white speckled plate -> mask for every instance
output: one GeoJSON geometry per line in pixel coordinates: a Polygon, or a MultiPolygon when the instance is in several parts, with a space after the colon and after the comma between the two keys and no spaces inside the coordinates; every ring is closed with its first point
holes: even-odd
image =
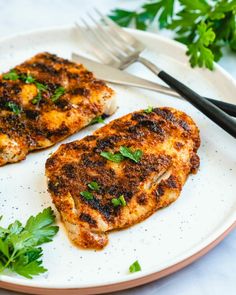
{"type": "MultiPolygon", "coordinates": [[[[113,86],[117,93],[119,109],[108,121],[135,110],[145,108],[149,105],[158,106],[171,106],[187,112],[196,122],[200,129],[202,142],[199,152],[201,160],[201,166],[197,175],[191,175],[183,189],[180,198],[168,208],[161,210],[143,222],[123,231],[111,233],[109,245],[102,251],[87,251],[78,249],[71,244],[58,217],[57,221],[60,226],[60,231],[52,243],[43,246],[44,250],[43,262],[48,272],[31,280],[12,274],[5,274],[0,276],[0,287],[38,294],[55,294],[55,288],[58,294],[81,294],[102,293],[138,285],[158,278],[174,271],[186,265],[206,252],[218,242],[234,225],[236,218],[236,155],[235,151],[236,145],[235,139],[231,137],[186,102],[160,94],[132,88],[113,86]],[[129,275],[128,268],[138,258],[143,271],[129,275]]],[[[0,167],[0,215],[4,216],[1,224],[6,225],[16,219],[25,221],[31,214],[35,214],[49,205],[53,206],[46,186],[46,179],[44,175],[44,164],[50,153],[58,148],[59,144],[46,150],[30,154],[24,162],[0,167]]],[[[236,86],[232,78],[223,70],[217,66],[214,72],[190,68],[185,53],[184,47],[177,43],[149,33],[131,31],[134,35],[142,40],[151,50],[149,58],[199,92],[207,96],[227,100],[235,103],[236,86]]],[[[5,71],[35,54],[42,51],[49,51],[69,59],[72,51],[84,52],[83,43],[75,33],[73,27],[66,27],[35,32],[17,36],[0,41],[0,72],[5,71]]],[[[87,128],[63,142],[68,142],[83,137],[101,126],[97,125],[87,128]]],[[[156,78],[141,66],[137,65],[130,70],[141,76],[155,80],[156,78]]]]}

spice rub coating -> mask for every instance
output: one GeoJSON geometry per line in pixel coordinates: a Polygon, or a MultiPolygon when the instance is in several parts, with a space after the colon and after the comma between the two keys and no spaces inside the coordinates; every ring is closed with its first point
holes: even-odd
{"type": "Polygon", "coordinates": [[[45,148],[50,146],[88,125],[93,119],[104,114],[110,115],[115,109],[113,103],[114,92],[102,81],[95,78],[83,65],[74,63],[70,61],[49,53],[40,53],[8,72],[4,74],[0,75],[0,166],[10,162],[16,162],[24,159],[29,152],[33,150],[45,148]]]}
{"type": "Polygon", "coordinates": [[[200,143],[199,131],[196,125],[190,117],[184,113],[172,108],[154,108],[149,114],[142,111],[135,112],[113,121],[81,140],[62,145],[46,162],[46,173],[48,180],[48,189],[67,229],[69,236],[74,243],[83,248],[102,249],[108,242],[108,233],[113,230],[126,228],[145,219],[159,209],[168,205],[177,199],[189,174],[196,172],[199,165],[199,160],[197,153],[200,143]],[[101,156],[101,152],[118,153],[121,146],[136,150],[142,150],[142,158],[137,162],[127,158],[118,163],[109,160],[101,156]],[[92,182],[96,182],[99,186],[97,190],[90,191],[94,198],[87,199],[79,193],[89,190],[88,184],[92,182]],[[112,199],[121,197],[125,200],[124,206],[114,206],[112,199]]]}

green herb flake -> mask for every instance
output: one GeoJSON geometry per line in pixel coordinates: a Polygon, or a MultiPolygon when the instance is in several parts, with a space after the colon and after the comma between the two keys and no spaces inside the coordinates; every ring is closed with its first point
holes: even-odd
{"type": "Polygon", "coordinates": [[[100,155],[105,158],[113,162],[118,163],[119,163],[124,160],[124,158],[122,154],[120,153],[116,153],[114,154],[110,152],[101,152],[100,155]]]}
{"type": "Polygon", "coordinates": [[[59,230],[58,226],[54,226],[55,217],[51,208],[49,207],[35,216],[30,217],[24,226],[17,220],[11,224],[5,229],[0,226],[0,273],[7,269],[20,275],[30,279],[34,276],[48,271],[42,265],[41,257],[43,252],[42,247],[37,247],[44,243],[51,242],[53,238],[59,230]]]}
{"type": "Polygon", "coordinates": [[[152,106],[148,106],[148,108],[143,111],[148,114],[152,112],[153,112],[153,107],[152,106]]]}
{"type": "Polygon", "coordinates": [[[119,198],[120,202],[122,206],[126,206],[127,205],[126,201],[124,197],[124,195],[121,195],[119,198]]]}
{"type": "Polygon", "coordinates": [[[8,80],[14,81],[20,78],[19,77],[19,76],[15,70],[11,70],[11,71],[5,74],[3,74],[3,79],[8,80]]]}
{"type": "Polygon", "coordinates": [[[132,265],[130,265],[129,269],[130,273],[132,273],[136,272],[141,271],[141,267],[137,259],[132,265]]]}
{"type": "Polygon", "coordinates": [[[34,77],[30,74],[27,74],[27,76],[23,77],[24,82],[28,84],[35,83],[36,81],[34,77]]]}
{"type": "Polygon", "coordinates": [[[47,86],[44,85],[38,82],[35,82],[35,84],[37,88],[38,92],[37,94],[31,101],[32,104],[37,104],[41,101],[42,97],[42,92],[48,91],[47,90],[47,86]]]}
{"type": "Polygon", "coordinates": [[[20,114],[22,110],[21,109],[16,103],[9,101],[11,102],[7,102],[6,104],[6,108],[7,106],[13,113],[17,115],[20,114]]]}
{"type": "Polygon", "coordinates": [[[39,91],[38,93],[31,101],[32,104],[37,104],[41,101],[42,97],[42,93],[39,91]]]}
{"type": "Polygon", "coordinates": [[[65,94],[65,90],[66,91],[64,87],[61,86],[57,88],[51,98],[52,101],[54,102],[58,100],[61,96],[65,94]]]}
{"type": "Polygon", "coordinates": [[[111,201],[114,207],[116,207],[120,206],[120,200],[119,199],[113,198],[111,201]]]}
{"type": "Polygon", "coordinates": [[[87,200],[92,200],[93,198],[93,194],[87,191],[83,191],[81,192],[80,193],[81,197],[82,196],[87,200]]]}
{"type": "Polygon", "coordinates": [[[143,153],[141,150],[132,151],[130,148],[123,146],[120,147],[120,152],[123,156],[132,160],[137,163],[140,161],[143,153]]]}
{"type": "Polygon", "coordinates": [[[46,92],[47,90],[47,86],[42,84],[43,83],[35,82],[36,88],[37,86],[38,91],[42,92],[46,92]]]}
{"type": "Polygon", "coordinates": [[[92,125],[98,123],[103,123],[104,125],[105,122],[103,118],[101,117],[103,116],[100,116],[93,118],[90,123],[90,125],[92,125]]]}
{"type": "Polygon", "coordinates": [[[92,190],[98,191],[100,188],[99,184],[97,182],[93,181],[93,182],[88,183],[88,187],[92,190]]]}
{"type": "Polygon", "coordinates": [[[123,207],[127,205],[126,201],[123,195],[122,195],[118,198],[113,198],[111,201],[114,206],[114,207],[123,206],[123,207]]]}

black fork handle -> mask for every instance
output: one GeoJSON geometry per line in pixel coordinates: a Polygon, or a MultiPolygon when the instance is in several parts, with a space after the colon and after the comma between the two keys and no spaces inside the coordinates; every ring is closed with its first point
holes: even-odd
{"type": "Polygon", "coordinates": [[[164,71],[160,71],[157,75],[161,79],[168,85],[177,92],[189,102],[213,121],[236,139],[236,120],[226,113],[219,108],[210,101],[201,96],[197,93],[164,71]]]}
{"type": "Polygon", "coordinates": [[[206,97],[203,97],[212,103],[225,112],[229,115],[235,117],[236,117],[236,105],[231,103],[226,103],[228,102],[221,101],[206,97]]]}

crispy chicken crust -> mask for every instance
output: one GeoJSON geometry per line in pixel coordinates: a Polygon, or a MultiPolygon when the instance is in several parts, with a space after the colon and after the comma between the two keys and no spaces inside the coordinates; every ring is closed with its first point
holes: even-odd
{"type": "Polygon", "coordinates": [[[10,162],[16,162],[24,159],[29,152],[36,149],[40,149],[48,147],[76,132],[87,125],[96,117],[104,114],[108,115],[115,111],[111,103],[114,93],[104,82],[95,78],[83,65],[74,63],[50,53],[40,53],[13,69],[19,77],[32,76],[36,82],[28,83],[21,78],[14,80],[4,78],[4,74],[0,76],[0,166],[10,162]],[[47,90],[41,92],[41,100],[36,103],[32,103],[39,93],[37,83],[41,83],[47,90]],[[64,87],[65,93],[60,96],[55,102],[51,99],[59,87],[64,87]],[[13,103],[21,111],[18,115],[8,105],[13,103]]]}
{"type": "Polygon", "coordinates": [[[108,233],[113,230],[126,228],[145,219],[159,209],[168,205],[177,199],[186,180],[188,175],[197,171],[199,164],[199,158],[196,153],[200,145],[199,131],[192,119],[183,112],[170,108],[155,108],[150,114],[143,111],[135,112],[113,121],[83,139],[62,145],[46,162],[46,173],[48,180],[48,189],[67,229],[70,238],[77,245],[84,248],[102,249],[108,242],[108,233]],[[129,159],[124,159],[120,164],[108,160],[100,155],[103,151],[117,153],[122,145],[135,150],[139,149],[143,151],[142,159],[137,163],[129,159]],[[93,199],[88,200],[79,193],[88,190],[88,182],[98,182],[100,188],[96,191],[92,191],[93,199]],[[127,206],[114,206],[112,202],[113,197],[118,199],[123,194],[127,206]]]}

